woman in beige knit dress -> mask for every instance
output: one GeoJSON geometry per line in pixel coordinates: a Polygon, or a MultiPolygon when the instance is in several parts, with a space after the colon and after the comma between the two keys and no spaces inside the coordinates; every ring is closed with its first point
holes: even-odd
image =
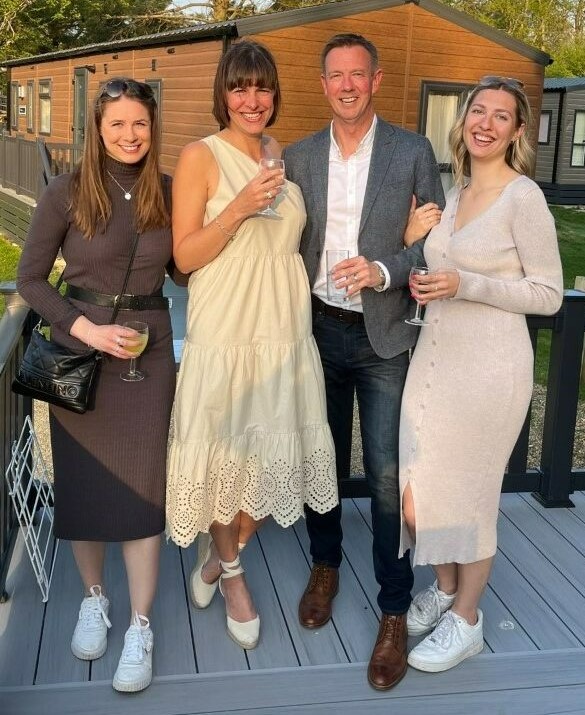
{"type": "MultiPolygon", "coordinates": [[[[526,416],[532,392],[533,354],[525,319],[525,314],[553,314],[562,303],[562,273],[553,218],[537,185],[525,175],[531,169],[533,153],[526,135],[531,113],[521,82],[507,78],[486,77],[470,93],[450,134],[456,186],[451,190],[439,224],[433,228],[423,250],[430,273],[418,279],[412,289],[416,299],[427,307],[404,390],[400,428],[400,477],[404,522],[400,554],[415,544],[414,565],[432,564],[437,579],[433,585],[415,596],[407,617],[409,635],[431,633],[410,652],[408,661],[414,668],[433,672],[445,670],[483,649],[482,613],[477,606],[487,583],[496,547],[496,526],[501,485],[505,468],[526,416]]],[[[435,207],[423,206],[413,216],[425,232],[425,215],[434,215],[435,207]]]]}

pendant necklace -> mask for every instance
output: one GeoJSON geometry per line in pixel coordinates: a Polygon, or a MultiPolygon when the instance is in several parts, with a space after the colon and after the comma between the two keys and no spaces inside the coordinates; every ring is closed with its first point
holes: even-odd
{"type": "Polygon", "coordinates": [[[107,172],[110,177],[121,190],[124,194],[124,198],[129,202],[132,198],[132,192],[138,182],[137,179],[130,189],[126,190],[116,179],[108,169],[107,172]]]}

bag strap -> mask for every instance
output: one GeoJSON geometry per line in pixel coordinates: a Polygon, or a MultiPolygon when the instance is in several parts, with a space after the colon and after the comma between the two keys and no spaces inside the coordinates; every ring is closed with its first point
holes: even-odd
{"type": "Polygon", "coordinates": [[[127,268],[121,292],[115,297],[113,312],[110,320],[110,324],[114,323],[115,320],[119,311],[119,306],[121,298],[125,293],[134,259],[140,234],[136,233],[133,243],[129,262],[127,268]]]}

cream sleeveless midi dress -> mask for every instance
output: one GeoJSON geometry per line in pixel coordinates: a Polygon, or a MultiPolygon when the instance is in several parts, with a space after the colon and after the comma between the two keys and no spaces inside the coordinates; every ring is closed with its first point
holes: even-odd
{"type": "MultiPolygon", "coordinates": [[[[302,516],[304,504],[323,514],[338,503],[334,447],[327,420],[323,370],[312,334],[309,284],[298,247],[306,216],[300,188],[287,180],[285,190],[273,204],[282,219],[254,216],[246,220],[219,256],[190,277],[186,333],[175,404],[175,431],[169,454],[167,490],[167,534],[180,546],[187,546],[215,520],[228,524],[240,509],[258,520],[271,514],[281,526],[289,526],[302,516]]],[[[206,206],[205,224],[211,222],[259,170],[255,161],[216,135],[204,139],[216,159],[220,176],[216,193],[206,206]]]]}

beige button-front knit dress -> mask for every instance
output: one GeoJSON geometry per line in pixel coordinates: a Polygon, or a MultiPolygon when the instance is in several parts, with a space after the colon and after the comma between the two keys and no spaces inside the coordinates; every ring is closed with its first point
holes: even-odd
{"type": "Polygon", "coordinates": [[[403,522],[400,554],[414,546],[414,564],[471,563],[494,555],[496,548],[496,526],[500,491],[505,468],[524,421],[531,397],[533,378],[533,353],[524,315],[556,313],[562,302],[562,274],[554,222],[539,186],[522,175],[509,183],[491,207],[457,231],[454,227],[460,189],[451,189],[440,224],[434,228],[425,243],[425,259],[430,270],[458,269],[461,281],[456,298],[432,301],[426,309],[425,318],[409,370],[403,396],[400,427],[400,490],[411,485],[416,515],[416,544],[412,543],[406,526],[403,522]]]}

